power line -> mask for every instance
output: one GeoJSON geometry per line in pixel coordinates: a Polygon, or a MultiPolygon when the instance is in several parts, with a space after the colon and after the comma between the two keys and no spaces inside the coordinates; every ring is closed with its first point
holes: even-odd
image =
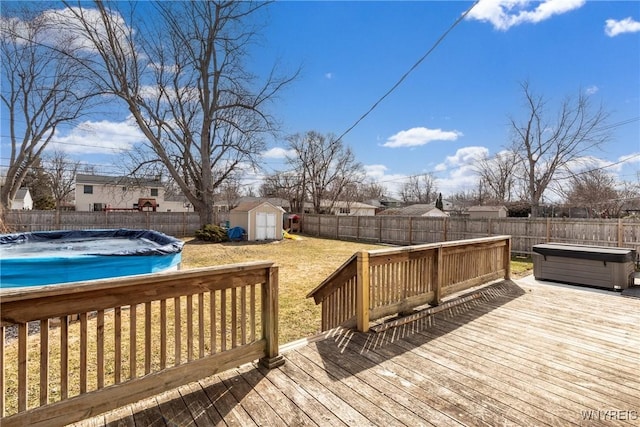
{"type": "Polygon", "coordinates": [[[471,11],[479,2],[479,0],[473,3],[444,33],[440,36],[432,46],[408,71],[404,73],[398,81],[382,96],[359,118],[345,131],[336,140],[339,141],[354,128],[365,118],[388,96],[397,89],[408,76],[411,73],[428,57],[448,35],[471,11]]]}

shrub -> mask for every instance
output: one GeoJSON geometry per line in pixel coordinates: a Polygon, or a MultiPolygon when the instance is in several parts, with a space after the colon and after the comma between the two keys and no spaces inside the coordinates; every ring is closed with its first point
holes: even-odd
{"type": "Polygon", "coordinates": [[[216,225],[208,224],[201,229],[195,231],[195,239],[216,243],[229,241],[227,234],[226,229],[216,225]]]}

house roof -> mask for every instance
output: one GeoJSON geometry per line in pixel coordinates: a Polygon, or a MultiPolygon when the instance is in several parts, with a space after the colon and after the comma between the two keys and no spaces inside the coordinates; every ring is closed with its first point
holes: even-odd
{"type": "Polygon", "coordinates": [[[402,212],[402,208],[388,208],[379,212],[377,215],[404,215],[402,212]]]}
{"type": "Polygon", "coordinates": [[[157,187],[161,187],[162,183],[159,179],[145,178],[135,178],[123,176],[90,175],[86,174],[76,174],[76,184],[98,184],[121,185],[153,186],[157,187]]]}
{"type": "Polygon", "coordinates": [[[29,189],[25,187],[22,187],[17,190],[14,200],[24,200],[27,194],[28,192],[29,194],[29,189]]]}
{"type": "Polygon", "coordinates": [[[231,210],[231,212],[250,212],[263,205],[268,205],[281,211],[285,213],[284,209],[269,202],[265,201],[255,201],[251,202],[244,202],[240,203],[237,207],[231,210]]]}
{"type": "Polygon", "coordinates": [[[431,212],[433,213],[437,212],[445,215],[448,215],[442,211],[431,204],[415,204],[402,208],[395,208],[387,209],[379,213],[379,215],[388,215],[411,216],[423,216],[431,212]]]}
{"type": "Polygon", "coordinates": [[[475,212],[495,212],[501,210],[508,210],[505,206],[501,205],[503,206],[472,206],[467,209],[468,211],[475,212]]]}
{"type": "MultiPolygon", "coordinates": [[[[334,208],[369,209],[376,209],[376,206],[364,203],[358,202],[336,201],[333,205],[334,208]]],[[[331,201],[327,200],[322,200],[320,205],[323,207],[327,207],[331,205],[331,201]]],[[[312,206],[312,203],[308,202],[305,202],[305,206],[312,206]]]]}

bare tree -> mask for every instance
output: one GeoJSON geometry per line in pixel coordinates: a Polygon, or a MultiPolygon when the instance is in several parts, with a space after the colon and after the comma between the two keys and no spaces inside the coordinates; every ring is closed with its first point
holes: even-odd
{"type": "Polygon", "coordinates": [[[289,202],[290,211],[300,213],[304,212],[304,196],[305,192],[299,175],[294,172],[276,172],[265,177],[260,188],[260,195],[263,197],[272,197],[284,199],[289,202]]]}
{"type": "Polygon", "coordinates": [[[542,197],[558,170],[590,150],[598,147],[610,138],[606,122],[609,114],[601,107],[593,108],[588,95],[580,92],[576,98],[567,97],[560,104],[557,115],[551,117],[546,99],[533,93],[528,82],[521,83],[526,109],[526,115],[520,122],[511,117],[510,126],[513,133],[512,148],[518,159],[526,186],[528,199],[531,204],[531,217],[537,217],[542,197]]]}
{"type": "Polygon", "coordinates": [[[304,134],[296,134],[289,137],[288,142],[289,148],[296,154],[288,160],[298,178],[300,183],[305,193],[300,195],[303,202],[307,196],[309,196],[315,213],[328,212],[332,210],[336,203],[344,194],[349,185],[363,181],[364,173],[362,165],[356,161],[352,150],[344,145],[341,140],[336,140],[333,135],[323,135],[314,131],[310,131],[304,134]]]}
{"type": "Polygon", "coordinates": [[[277,123],[269,113],[268,106],[285,86],[296,77],[279,77],[274,69],[262,82],[248,71],[245,61],[250,45],[258,34],[250,23],[265,3],[223,1],[191,2],[157,2],[152,5],[137,3],[132,6],[126,22],[114,3],[95,2],[96,9],[86,9],[83,2],[64,12],[73,15],[78,26],[74,31],[85,37],[97,54],[96,61],[89,69],[93,80],[107,93],[115,95],[125,103],[147,140],[145,156],[139,159],[133,173],[140,173],[159,164],[165,169],[199,213],[202,226],[213,221],[214,193],[227,179],[240,169],[259,168],[259,156],[265,148],[264,137],[277,131],[277,123]],[[155,7],[158,13],[154,15],[155,22],[149,22],[145,7],[155,7]]]}
{"type": "Polygon", "coordinates": [[[25,175],[23,182],[23,186],[29,189],[33,202],[33,208],[36,210],[51,210],[55,209],[55,203],[52,194],[52,186],[51,179],[45,171],[42,165],[42,161],[40,157],[38,157],[25,175]]]}
{"type": "Polygon", "coordinates": [[[416,203],[427,204],[435,201],[438,195],[438,190],[436,180],[432,173],[427,173],[420,175],[410,176],[407,182],[404,182],[400,190],[400,196],[404,203],[416,203]]]}
{"type": "Polygon", "coordinates": [[[385,192],[387,191],[384,185],[374,182],[365,182],[356,186],[355,193],[355,200],[359,201],[374,200],[378,200],[384,197],[385,192]]]}
{"type": "Polygon", "coordinates": [[[227,178],[218,188],[219,192],[217,195],[217,197],[225,202],[229,209],[232,209],[238,206],[239,200],[242,196],[242,184],[240,178],[236,175],[232,175],[227,178]]]}
{"type": "Polygon", "coordinates": [[[55,136],[60,126],[71,123],[80,117],[88,109],[91,98],[83,79],[80,63],[71,59],[73,44],[61,36],[52,37],[54,30],[50,14],[37,14],[27,9],[11,10],[4,4],[0,21],[0,49],[2,73],[2,84],[1,97],[5,116],[8,120],[8,135],[11,146],[10,152],[3,155],[10,157],[5,182],[0,191],[0,204],[7,208],[21,186],[27,173],[41,157],[43,151],[55,136]]]}
{"type": "Polygon", "coordinates": [[[66,202],[70,202],[69,199],[75,188],[75,178],[81,166],[81,162],[72,160],[62,151],[57,150],[52,153],[43,155],[43,165],[44,171],[48,176],[51,184],[51,188],[55,202],[56,210],[60,210],[62,205],[66,202]]]}
{"type": "Polygon", "coordinates": [[[621,209],[621,194],[616,188],[618,184],[613,176],[601,169],[595,169],[574,175],[571,179],[571,186],[567,194],[567,203],[574,206],[588,208],[588,212],[599,217],[618,217],[621,209]]]}
{"type": "Polygon", "coordinates": [[[476,169],[478,176],[490,193],[490,198],[496,202],[511,202],[513,194],[516,184],[516,176],[518,163],[516,154],[511,151],[504,151],[497,154],[493,158],[485,157],[481,159],[477,164],[476,169]]]}

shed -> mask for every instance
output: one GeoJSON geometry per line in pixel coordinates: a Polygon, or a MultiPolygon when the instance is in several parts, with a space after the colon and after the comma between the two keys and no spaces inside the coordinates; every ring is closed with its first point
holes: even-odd
{"type": "Polygon", "coordinates": [[[503,205],[501,206],[475,206],[469,207],[467,211],[470,219],[477,218],[503,218],[508,216],[508,209],[503,205]]]}
{"type": "Polygon", "coordinates": [[[241,227],[246,230],[247,240],[251,241],[264,240],[281,240],[282,238],[284,209],[276,206],[269,202],[263,201],[264,202],[257,201],[255,202],[245,202],[241,203],[235,208],[230,211],[229,216],[230,227],[241,227]]]}
{"type": "Polygon", "coordinates": [[[17,190],[14,200],[11,203],[11,209],[16,210],[33,210],[33,200],[30,193],[30,189],[23,187],[17,190]]]}

